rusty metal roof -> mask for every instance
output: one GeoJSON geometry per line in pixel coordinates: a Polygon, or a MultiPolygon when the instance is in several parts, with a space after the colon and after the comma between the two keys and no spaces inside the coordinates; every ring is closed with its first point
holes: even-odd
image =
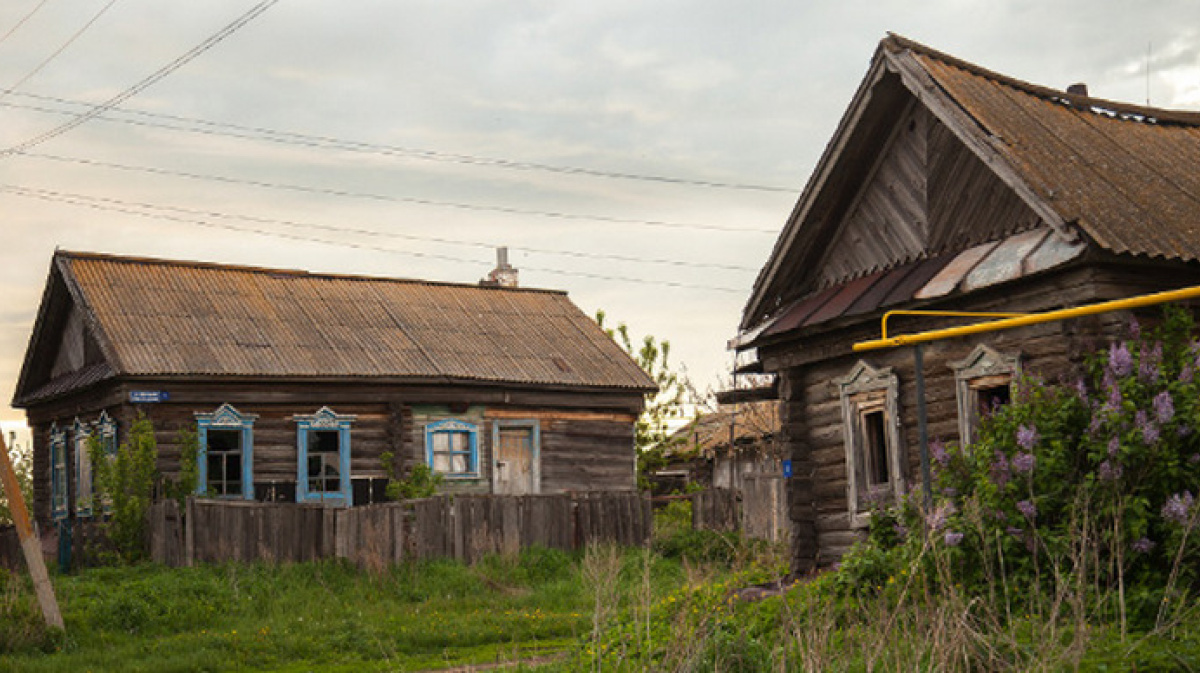
{"type": "Polygon", "coordinates": [[[1100,246],[1114,252],[1192,261],[1200,258],[1200,113],[1150,108],[1071,94],[1031,84],[995,73],[894,35],[884,42],[888,49],[909,51],[939,86],[973,119],[990,143],[1065,222],[1074,222],[1100,246]]]}
{"type": "Polygon", "coordinates": [[[351,276],[78,253],[58,252],[55,261],[77,300],[91,317],[110,353],[115,374],[156,376],[335,377],[409,378],[648,390],[655,386],[634,361],[562,292],[351,276]]]}
{"type": "MultiPolygon", "coordinates": [[[[1162,110],[1072,94],[1007,77],[892,34],[881,42],[872,64],[759,275],[743,313],[739,343],[752,342],[766,324],[773,333],[923,296],[941,296],[934,278],[896,277],[897,270],[917,271],[922,260],[958,255],[970,249],[981,258],[993,253],[982,245],[1008,245],[999,255],[1021,261],[1018,272],[995,261],[969,278],[955,276],[955,268],[937,269],[956,291],[968,291],[1000,281],[984,274],[1029,275],[1077,257],[1076,241],[1114,254],[1197,262],[1200,256],[1200,112],[1162,110]],[[991,195],[1005,195],[1000,207],[948,180],[937,182],[918,172],[932,168],[905,164],[902,177],[929,190],[924,213],[919,205],[874,214],[863,232],[877,229],[915,231],[930,220],[933,202],[949,193],[978,201],[934,239],[930,230],[918,244],[838,256],[843,265],[826,274],[823,266],[855,206],[888,147],[898,125],[907,118],[908,130],[927,117],[936,120],[925,140],[952,138],[958,145],[939,144],[940,152],[963,150],[974,162],[969,175],[978,176],[980,165],[993,179],[991,195]],[[1062,245],[1049,246],[1033,241],[1049,227],[1062,245]],[[1022,245],[1036,245],[1030,257],[1022,245]],[[906,116],[914,108],[922,114],[906,116]]],[[[911,144],[895,151],[896,156],[917,157],[934,145],[911,144]]],[[[886,197],[895,189],[894,178],[878,189],[886,197]]],[[[953,264],[974,268],[977,260],[960,258],[953,264]]]]}
{"type": "Polygon", "coordinates": [[[949,254],[906,264],[884,272],[880,272],[811,294],[782,311],[747,347],[802,328],[813,326],[839,318],[871,313],[913,300],[931,300],[958,292],[972,291],[1029,275],[1073,260],[1084,254],[1085,244],[1065,242],[1047,227],[1008,237],[1001,241],[974,246],[956,254],[949,254]]]}

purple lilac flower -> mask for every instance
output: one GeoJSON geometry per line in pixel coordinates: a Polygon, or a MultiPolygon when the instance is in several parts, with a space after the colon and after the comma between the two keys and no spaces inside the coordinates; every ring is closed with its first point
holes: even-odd
{"type": "Polygon", "coordinates": [[[1135,423],[1142,435],[1144,442],[1149,445],[1156,444],[1160,436],[1160,429],[1157,424],[1150,420],[1148,416],[1144,410],[1139,410],[1135,416],[1135,423]]]}
{"type": "Polygon", "coordinates": [[[1003,488],[1008,482],[1010,478],[1009,464],[1006,456],[1001,451],[995,451],[995,462],[992,463],[990,472],[991,474],[991,479],[998,487],[1003,488]]]}
{"type": "Polygon", "coordinates": [[[1136,340],[1140,337],[1141,333],[1140,324],[1136,317],[1132,316],[1131,315],[1128,327],[1128,333],[1131,339],[1136,340]]]}
{"type": "Polygon", "coordinates": [[[1134,552],[1145,554],[1153,550],[1156,545],[1156,543],[1145,537],[1143,537],[1131,544],[1134,552]]]}
{"type": "Polygon", "coordinates": [[[1187,523],[1190,511],[1194,503],[1194,496],[1188,491],[1170,496],[1162,509],[1162,516],[1166,519],[1181,524],[1187,523]]]}
{"type": "Polygon", "coordinates": [[[907,539],[908,533],[908,528],[904,524],[900,523],[896,523],[894,526],[894,531],[897,536],[901,541],[907,539]]]}
{"type": "Polygon", "coordinates": [[[1159,365],[1162,355],[1162,342],[1156,342],[1148,348],[1143,348],[1140,359],[1138,375],[1140,380],[1149,383],[1153,383],[1157,381],[1159,377],[1159,365]]]}
{"type": "Polygon", "coordinates": [[[1020,538],[1024,535],[1024,530],[1020,528],[1012,526],[1006,527],[1006,532],[1014,537],[1020,538]]]}
{"type": "Polygon", "coordinates": [[[1100,430],[1103,420],[1099,415],[1093,415],[1089,423],[1088,432],[1089,436],[1095,436],[1100,430]]]}
{"type": "Polygon", "coordinates": [[[1032,520],[1036,518],[1037,514],[1037,510],[1036,505],[1031,501],[1027,500],[1023,500],[1016,503],[1016,507],[1026,519],[1032,520]]]}
{"type": "Polygon", "coordinates": [[[1030,473],[1034,469],[1036,462],[1036,458],[1032,453],[1020,452],[1013,457],[1011,464],[1012,471],[1020,474],[1030,473]]]}
{"type": "Polygon", "coordinates": [[[1003,510],[999,509],[992,510],[992,515],[995,520],[1000,522],[1004,522],[1008,520],[1008,516],[1003,510]]]}
{"type": "Polygon", "coordinates": [[[1122,404],[1123,398],[1121,390],[1117,382],[1114,379],[1108,387],[1108,395],[1104,409],[1111,412],[1120,410],[1122,404]]]}
{"type": "Polygon", "coordinates": [[[935,462],[942,466],[949,464],[950,456],[943,443],[940,439],[936,439],[931,443],[930,448],[931,454],[935,462]]]}
{"type": "Polygon", "coordinates": [[[1078,396],[1085,402],[1087,402],[1089,398],[1087,385],[1084,379],[1082,377],[1077,379],[1074,384],[1074,388],[1078,396]]]}
{"type": "Polygon", "coordinates": [[[1190,456],[1188,460],[1189,464],[1195,464],[1200,463],[1200,453],[1195,453],[1190,456]]]}
{"type": "Polygon", "coordinates": [[[1016,441],[1019,446],[1029,452],[1037,443],[1039,436],[1036,426],[1032,425],[1027,426],[1021,425],[1018,429],[1016,435],[1016,441]]]}
{"type": "Polygon", "coordinates": [[[1133,369],[1133,360],[1128,348],[1124,342],[1115,343],[1110,347],[1109,358],[1109,368],[1117,378],[1122,378],[1129,375],[1133,369]]]}
{"type": "Polygon", "coordinates": [[[1104,481],[1114,481],[1122,476],[1123,472],[1122,466],[1118,463],[1112,463],[1108,460],[1104,460],[1098,467],[1098,477],[1104,481]]]}
{"type": "Polygon", "coordinates": [[[1189,362],[1184,365],[1180,372],[1178,379],[1181,382],[1187,384],[1192,382],[1194,378],[1194,369],[1192,363],[1189,362]]]}
{"type": "Polygon", "coordinates": [[[947,546],[952,547],[958,546],[961,542],[964,536],[964,533],[952,531],[947,531],[944,536],[944,541],[947,546]]]}
{"type": "Polygon", "coordinates": [[[1118,437],[1114,435],[1110,440],[1107,447],[1107,452],[1109,456],[1115,458],[1118,453],[1120,445],[1118,437]]]}
{"type": "Polygon", "coordinates": [[[1177,426],[1177,436],[1182,438],[1190,435],[1193,430],[1190,425],[1183,423],[1177,426]]]}
{"type": "Polygon", "coordinates": [[[1163,390],[1153,399],[1153,405],[1157,419],[1161,423],[1167,423],[1172,419],[1175,413],[1173,402],[1169,391],[1163,390]]]}

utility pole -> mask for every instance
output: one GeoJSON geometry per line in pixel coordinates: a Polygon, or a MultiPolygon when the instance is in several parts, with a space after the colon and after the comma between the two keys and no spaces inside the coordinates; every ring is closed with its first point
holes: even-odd
{"type": "Polygon", "coordinates": [[[62,629],[64,624],[41,552],[40,543],[33,531],[28,510],[2,433],[0,433],[0,480],[7,498],[10,510],[33,581],[37,597],[46,622],[50,626],[62,629]]]}

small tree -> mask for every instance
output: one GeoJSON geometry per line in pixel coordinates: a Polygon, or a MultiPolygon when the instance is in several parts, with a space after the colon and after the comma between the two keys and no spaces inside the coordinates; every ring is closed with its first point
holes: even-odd
{"type": "Polygon", "coordinates": [[[121,560],[127,563],[136,562],[144,556],[147,544],[147,516],[152,501],[157,472],[157,447],[153,425],[143,414],[139,413],[130,430],[128,438],[111,458],[105,456],[99,441],[89,441],[89,447],[97,488],[98,501],[111,503],[111,513],[106,523],[107,533],[121,560]]]}
{"type": "Polygon", "coordinates": [[[666,452],[671,447],[669,421],[684,417],[685,407],[691,398],[691,387],[685,373],[675,371],[670,362],[670,341],[660,340],[651,335],[644,336],[640,345],[636,347],[625,323],[619,323],[616,328],[605,327],[606,313],[597,310],[596,320],[606,333],[627,351],[635,361],[650,377],[658,387],[657,391],[646,395],[645,406],[636,423],[635,438],[638,455],[638,486],[644,490],[649,490],[648,474],[666,465],[666,452]]]}
{"type": "MultiPolygon", "coordinates": [[[[33,491],[31,445],[17,446],[14,442],[8,445],[13,466],[20,489],[27,505],[32,502],[33,491]]],[[[13,520],[9,500],[9,494],[0,492],[0,524],[13,525],[13,520]]]]}

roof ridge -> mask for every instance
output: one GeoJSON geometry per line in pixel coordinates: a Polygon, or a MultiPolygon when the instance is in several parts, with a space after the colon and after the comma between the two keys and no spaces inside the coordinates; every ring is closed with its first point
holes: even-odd
{"type": "Polygon", "coordinates": [[[172,259],[146,256],[132,256],[89,251],[75,251],[59,249],[55,251],[55,257],[73,260],[88,260],[130,264],[138,264],[241,272],[277,276],[294,276],[298,278],[327,279],[408,284],[494,291],[528,292],[567,295],[567,291],[552,288],[508,287],[459,282],[327,272],[313,272],[301,269],[292,269],[189,260],[172,259]]]}
{"type": "MultiPolygon", "coordinates": [[[[1132,103],[1069,93],[1063,90],[1043,85],[1036,84],[989,69],[889,31],[886,38],[881,42],[881,48],[891,51],[909,50],[943,62],[948,65],[1013,88],[1033,96],[1069,105],[1081,109],[1093,108],[1139,116],[1156,121],[1192,126],[1200,126],[1200,111],[1170,109],[1139,105],[1132,103]]],[[[937,75],[930,73],[935,79],[937,75]]]]}

